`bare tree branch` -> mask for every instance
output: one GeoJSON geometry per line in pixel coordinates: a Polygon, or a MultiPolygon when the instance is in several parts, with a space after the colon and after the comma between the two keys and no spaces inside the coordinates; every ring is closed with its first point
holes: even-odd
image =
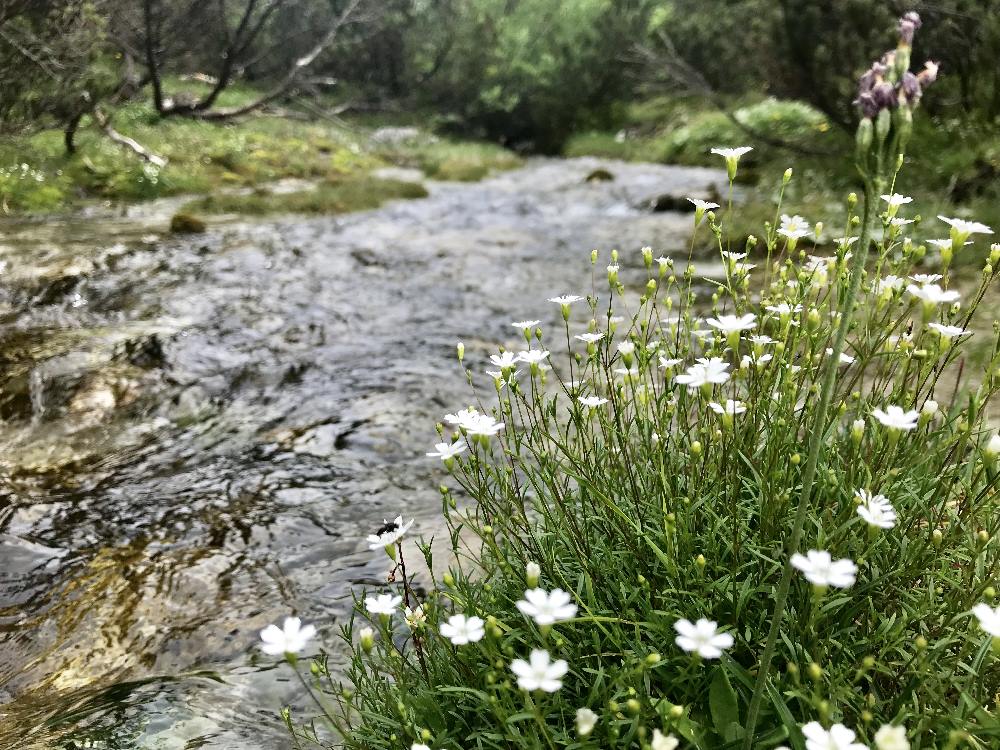
{"type": "Polygon", "coordinates": [[[116,131],[112,126],[110,120],[99,106],[95,106],[91,112],[95,122],[102,131],[110,140],[135,153],[142,159],[147,162],[161,168],[167,165],[166,159],[152,152],[135,140],[116,131]]]}
{"type": "Polygon", "coordinates": [[[303,56],[297,59],[280,81],[279,81],[260,97],[250,103],[233,108],[217,110],[207,110],[191,113],[192,116],[208,120],[221,120],[240,116],[258,109],[286,95],[294,88],[303,72],[332,44],[343,27],[354,20],[355,13],[362,4],[362,0],[351,0],[312,49],[303,56]]]}

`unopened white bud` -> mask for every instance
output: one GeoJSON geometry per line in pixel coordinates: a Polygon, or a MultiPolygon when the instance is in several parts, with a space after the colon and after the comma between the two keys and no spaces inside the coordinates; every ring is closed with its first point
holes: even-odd
{"type": "Polygon", "coordinates": [[[359,634],[360,638],[360,644],[365,653],[370,653],[374,645],[375,637],[373,629],[370,627],[365,627],[361,629],[359,634]]]}
{"type": "Polygon", "coordinates": [[[540,577],[540,566],[535,562],[528,562],[525,567],[525,575],[526,583],[528,588],[533,588],[537,587],[540,577]]]}

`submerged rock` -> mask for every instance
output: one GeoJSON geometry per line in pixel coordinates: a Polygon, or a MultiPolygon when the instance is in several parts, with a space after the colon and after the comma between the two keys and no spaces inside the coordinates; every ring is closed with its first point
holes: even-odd
{"type": "Polygon", "coordinates": [[[596,168],[587,175],[584,181],[588,183],[595,182],[605,182],[612,181],[615,179],[613,174],[608,170],[604,168],[596,168]]]}
{"type": "Polygon", "coordinates": [[[206,231],[207,226],[205,221],[193,215],[185,213],[177,213],[172,218],[170,222],[170,232],[177,234],[189,234],[202,233],[206,231]]]}

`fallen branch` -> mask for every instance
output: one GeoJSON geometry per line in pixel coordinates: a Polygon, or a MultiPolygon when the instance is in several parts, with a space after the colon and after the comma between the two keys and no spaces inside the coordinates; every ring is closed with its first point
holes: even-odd
{"type": "Polygon", "coordinates": [[[166,159],[152,152],[134,139],[120,133],[114,129],[107,115],[96,105],[92,110],[92,115],[96,124],[109,139],[123,147],[129,149],[145,161],[159,168],[165,167],[167,163],[166,159]]]}

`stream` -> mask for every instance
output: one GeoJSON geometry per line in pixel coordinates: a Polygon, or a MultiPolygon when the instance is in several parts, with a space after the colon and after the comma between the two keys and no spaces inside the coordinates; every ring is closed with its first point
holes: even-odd
{"type": "Polygon", "coordinates": [[[649,211],[648,202],[662,194],[704,196],[725,181],[724,171],[585,159],[535,161],[477,184],[427,183],[431,196],[349,216],[214,221],[203,235],[167,235],[163,229],[178,200],[62,218],[0,223],[0,477],[0,750],[47,748],[284,750],[292,745],[276,714],[283,704],[303,705],[291,672],[257,650],[258,630],[294,612],[321,630],[316,642],[336,651],[336,628],[352,607],[352,591],[385,581],[386,557],[369,551],[363,537],[400,512],[416,518],[415,536],[438,530],[440,463],[423,455],[435,441],[434,423],[471,397],[454,353],[457,340],[466,342],[466,363],[487,385],[486,357],[499,343],[518,344],[511,321],[534,317],[554,326],[559,310],[546,297],[590,291],[590,249],[602,250],[601,273],[611,247],[621,248],[623,267],[640,268],[639,246],[682,257],[692,224],[689,213],[649,211]],[[586,182],[597,166],[611,170],[613,181],[586,182]]]}

